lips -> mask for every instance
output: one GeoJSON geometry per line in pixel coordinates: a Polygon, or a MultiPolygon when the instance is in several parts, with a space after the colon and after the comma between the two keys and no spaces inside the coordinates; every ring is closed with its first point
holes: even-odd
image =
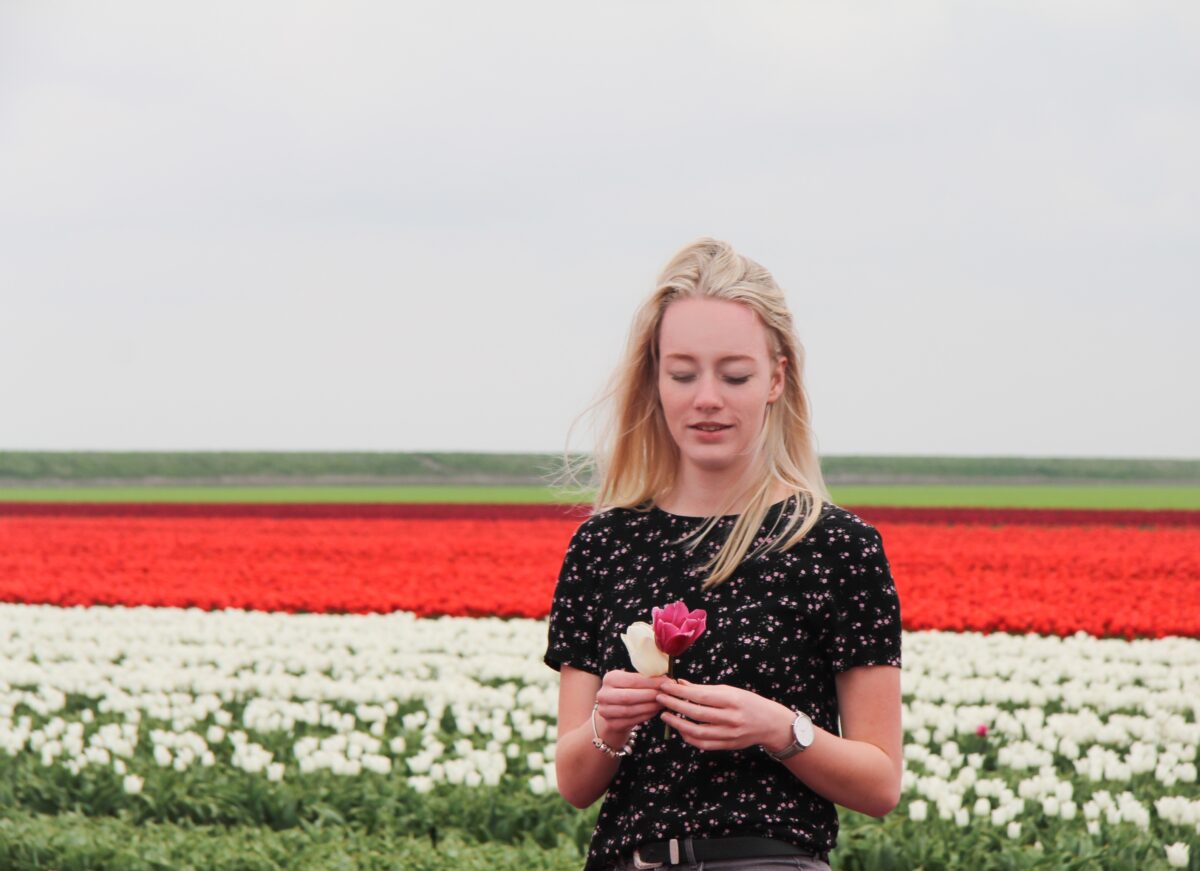
{"type": "Polygon", "coordinates": [[[733,425],[723,425],[719,424],[701,423],[703,424],[690,425],[689,428],[707,432],[718,431],[730,428],[733,425]]]}

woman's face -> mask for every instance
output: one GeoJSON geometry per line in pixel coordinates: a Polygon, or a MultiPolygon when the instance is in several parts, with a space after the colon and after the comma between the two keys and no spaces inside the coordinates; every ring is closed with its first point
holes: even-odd
{"type": "Polygon", "coordinates": [[[763,426],[767,404],[776,400],[783,392],[786,358],[770,361],[766,328],[753,310],[740,303],[710,298],[689,298],[670,303],[660,323],[658,388],[664,415],[671,435],[681,451],[681,461],[712,472],[742,466],[753,458],[746,455],[763,426]],[[700,428],[700,424],[715,424],[721,427],[717,432],[707,432],[700,428]]]}

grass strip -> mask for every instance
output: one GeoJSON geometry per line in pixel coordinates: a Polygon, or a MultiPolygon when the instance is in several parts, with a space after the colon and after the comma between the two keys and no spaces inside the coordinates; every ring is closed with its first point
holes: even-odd
{"type": "MultiPolygon", "coordinates": [[[[257,503],[466,503],[557,504],[587,501],[588,493],[569,498],[549,488],[530,486],[326,486],[83,487],[40,487],[0,488],[0,502],[152,502],[197,503],[228,502],[257,503]]],[[[833,488],[834,501],[841,505],[1048,508],[1200,509],[1200,486],[1072,485],[841,485],[833,488]]]]}
{"type": "Polygon", "coordinates": [[[472,871],[564,871],[581,867],[584,859],[578,848],[565,840],[550,848],[528,840],[518,844],[482,843],[465,839],[458,832],[431,832],[419,837],[385,832],[369,832],[342,824],[315,825],[278,831],[262,826],[191,825],[184,823],[138,823],[126,817],[91,817],[72,812],[51,816],[6,809],[0,815],[0,866],[9,871],[96,871],[112,869],[131,871],[338,871],[435,871],[450,868],[472,871]]]}
{"type": "MultiPolygon", "coordinates": [[[[0,866],[9,871],[97,871],[118,868],[128,871],[376,871],[440,871],[449,867],[466,871],[574,871],[582,866],[584,854],[566,839],[549,848],[527,840],[519,844],[483,843],[464,838],[452,830],[417,837],[367,831],[336,824],[277,831],[255,826],[200,826],[172,823],[137,823],[122,817],[89,817],[74,813],[46,816],[5,808],[0,811],[0,866]]],[[[1126,871],[1131,868],[1167,869],[1162,841],[1176,833],[1141,832],[1129,824],[1106,826],[1094,836],[1075,826],[1057,826],[1039,830],[1025,824],[1015,838],[994,827],[974,823],[965,828],[935,817],[917,824],[898,812],[879,820],[842,810],[842,832],[830,864],[837,871],[894,871],[905,868],[951,871],[969,867],[978,871],[1060,871],[1126,871]]]]}

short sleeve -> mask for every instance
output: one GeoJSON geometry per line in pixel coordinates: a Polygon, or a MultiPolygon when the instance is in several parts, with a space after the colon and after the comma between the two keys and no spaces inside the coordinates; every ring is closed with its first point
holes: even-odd
{"type": "Polygon", "coordinates": [[[600,603],[595,594],[591,569],[598,556],[597,540],[598,528],[590,518],[576,530],[569,544],[562,563],[554,594],[549,618],[547,647],[543,662],[556,671],[560,671],[563,664],[600,676],[602,672],[597,640],[600,603]]]}
{"type": "Polygon", "coordinates": [[[834,589],[833,626],[829,638],[828,656],[833,672],[838,673],[854,667],[868,665],[889,665],[900,667],[902,634],[900,604],[880,534],[867,523],[857,519],[838,568],[838,578],[834,589]]]}

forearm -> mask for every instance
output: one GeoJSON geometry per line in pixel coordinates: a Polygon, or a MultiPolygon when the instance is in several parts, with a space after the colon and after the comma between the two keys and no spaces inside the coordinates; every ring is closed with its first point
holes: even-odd
{"type": "MultiPolygon", "coordinates": [[[[575,728],[559,736],[555,758],[558,789],[563,798],[573,806],[582,809],[590,806],[605,793],[623,758],[611,756],[592,745],[593,730],[590,717],[575,728]]],[[[622,748],[628,739],[629,733],[613,733],[598,713],[596,719],[600,737],[615,750],[622,748]]]]}
{"type": "MultiPolygon", "coordinates": [[[[846,739],[814,725],[814,740],[808,748],[777,764],[785,766],[808,787],[823,797],[846,808],[875,817],[882,817],[892,810],[899,801],[901,774],[895,762],[879,747],[871,743],[846,739]]],[[[764,744],[771,750],[779,751],[792,742],[791,724],[796,714],[781,705],[782,710],[772,728],[773,738],[764,744]]]]}

